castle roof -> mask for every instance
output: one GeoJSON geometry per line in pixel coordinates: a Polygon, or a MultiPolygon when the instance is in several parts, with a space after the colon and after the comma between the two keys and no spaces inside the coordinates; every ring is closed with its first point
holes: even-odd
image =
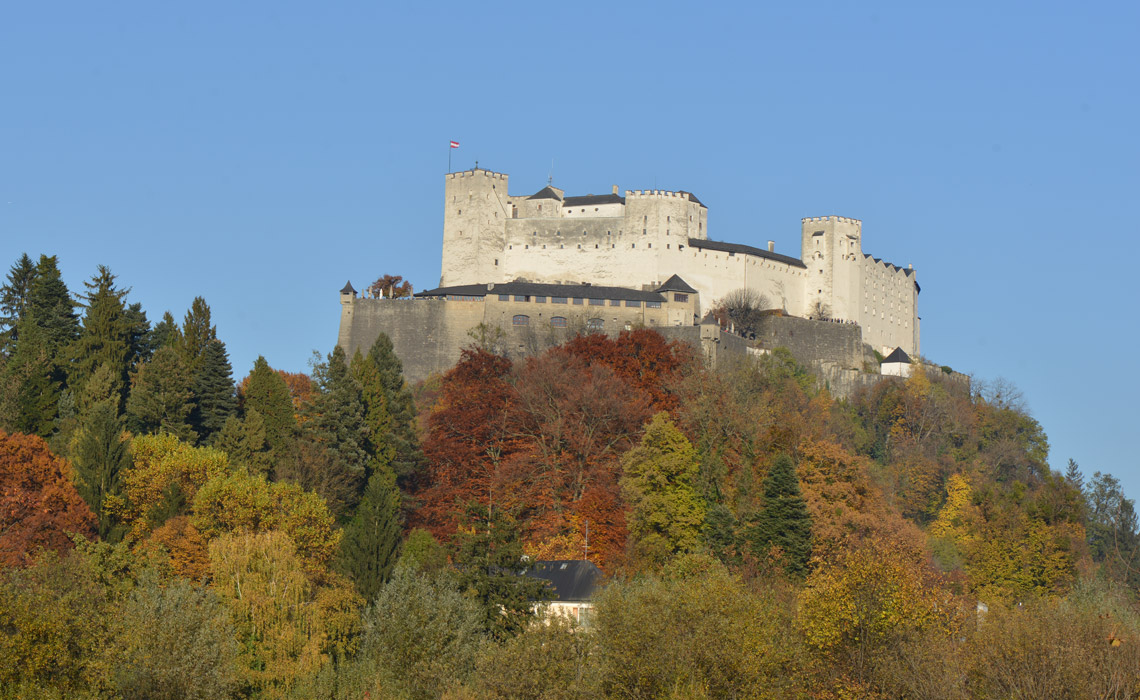
{"type": "Polygon", "coordinates": [[[912,361],[910,357],[900,347],[896,347],[882,362],[883,364],[888,363],[901,363],[910,364],[912,361]]]}
{"type": "Polygon", "coordinates": [[[341,294],[355,294],[356,290],[352,286],[350,281],[346,281],[346,285],[340,291],[341,294]]]}
{"type": "Polygon", "coordinates": [[[676,274],[674,274],[663,284],[656,290],[657,292],[671,291],[694,294],[698,291],[692,287],[676,274]]]}
{"type": "Polygon", "coordinates": [[[547,186],[535,194],[528,197],[527,199],[552,199],[561,200],[564,198],[551,186],[547,186]]]}
{"type": "Polygon", "coordinates": [[[605,286],[537,283],[521,282],[505,282],[507,283],[476,284],[442,287],[417,293],[414,297],[473,296],[484,297],[493,294],[502,294],[593,299],[609,299],[639,301],[665,301],[665,297],[657,292],[605,286]]]}
{"type": "Polygon", "coordinates": [[[741,254],[764,258],[784,263],[796,267],[807,268],[800,259],[745,245],[721,242],[704,239],[688,238],[689,246],[697,248],[725,252],[732,254],[741,254]]]}
{"type": "Polygon", "coordinates": [[[601,195],[590,195],[565,197],[563,207],[585,206],[605,204],[625,204],[625,198],[616,194],[605,194],[601,195]]]}
{"type": "Polygon", "coordinates": [[[703,207],[707,208],[696,196],[696,195],[690,192],[681,192],[684,194],[693,202],[703,207]]]}

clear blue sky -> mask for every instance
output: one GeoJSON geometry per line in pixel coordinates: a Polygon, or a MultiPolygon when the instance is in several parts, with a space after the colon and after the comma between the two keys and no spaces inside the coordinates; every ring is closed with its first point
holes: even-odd
{"type": "Polygon", "coordinates": [[[1140,92],[1140,6],[1136,3],[574,3],[298,3],[10,2],[0,5],[0,262],[6,270],[21,252],[57,254],[73,291],[102,264],[108,265],[156,321],[166,309],[180,318],[196,294],[206,297],[240,378],[260,353],[281,369],[303,370],[313,349],[328,353],[336,342],[339,289],[348,277],[358,288],[385,272],[404,274],[419,290],[438,284],[447,140],[460,140],[455,169],[479,165],[510,174],[512,192],[537,191],[554,163],[555,184],[575,194],[658,187],[694,191],[708,206],[712,238],[757,245],[774,238],[779,252],[798,255],[800,217],[835,214],[863,219],[865,252],[919,270],[924,355],[981,378],[1004,377],[1017,384],[1049,434],[1055,468],[1075,457],[1088,473],[1101,469],[1121,477],[1130,496],[1140,496],[1137,438],[1137,296],[1140,92]]]}

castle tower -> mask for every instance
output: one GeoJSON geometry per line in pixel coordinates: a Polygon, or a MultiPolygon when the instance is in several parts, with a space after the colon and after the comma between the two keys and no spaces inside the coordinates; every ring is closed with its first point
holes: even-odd
{"type": "Polygon", "coordinates": [[[508,201],[508,175],[476,168],[468,171],[447,174],[445,181],[445,206],[443,251],[440,286],[500,281],[503,276],[499,263],[506,245],[506,220],[511,216],[508,201]]]}
{"type": "Polygon", "coordinates": [[[844,217],[829,216],[802,218],[801,258],[807,269],[804,315],[817,316],[821,308],[824,314],[830,318],[857,322],[861,320],[862,261],[861,236],[861,221],[844,217]]]}

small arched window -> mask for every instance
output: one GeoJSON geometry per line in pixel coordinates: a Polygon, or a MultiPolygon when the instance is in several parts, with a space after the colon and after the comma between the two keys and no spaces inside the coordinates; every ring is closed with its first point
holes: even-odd
{"type": "Polygon", "coordinates": [[[551,326],[557,328],[565,328],[567,325],[567,321],[566,317],[555,316],[550,319],[551,326]]]}
{"type": "Polygon", "coordinates": [[[512,321],[513,326],[529,326],[529,316],[525,315],[514,315],[512,321]]]}
{"type": "Polygon", "coordinates": [[[604,331],[605,323],[603,318],[590,318],[586,324],[586,330],[589,332],[600,332],[604,331]]]}

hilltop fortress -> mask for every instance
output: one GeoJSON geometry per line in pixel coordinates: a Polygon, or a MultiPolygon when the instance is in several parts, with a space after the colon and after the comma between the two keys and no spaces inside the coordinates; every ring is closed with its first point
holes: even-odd
{"type": "Polygon", "coordinates": [[[730,294],[742,290],[772,311],[754,341],[761,349],[789,345],[801,361],[825,360],[848,370],[861,369],[872,348],[885,356],[897,347],[912,355],[920,351],[917,273],[863,253],[861,221],[835,216],[802,218],[800,258],[776,253],[772,240],[764,248],[709,239],[708,209],[692,192],[653,190],[617,190],[601,195],[570,196],[550,185],[531,195],[509,194],[508,175],[478,168],[446,175],[441,287],[418,293],[413,300],[360,299],[350,284],[341,291],[342,317],[339,342],[350,354],[371,344],[380,332],[389,333],[412,381],[453,366],[462,348],[472,342],[472,328],[485,335],[490,328],[507,352],[531,353],[574,332],[613,332],[636,326],[656,327],[669,335],[702,344],[710,354],[710,343],[736,347],[742,339],[700,326],[700,320],[730,294]]]}

